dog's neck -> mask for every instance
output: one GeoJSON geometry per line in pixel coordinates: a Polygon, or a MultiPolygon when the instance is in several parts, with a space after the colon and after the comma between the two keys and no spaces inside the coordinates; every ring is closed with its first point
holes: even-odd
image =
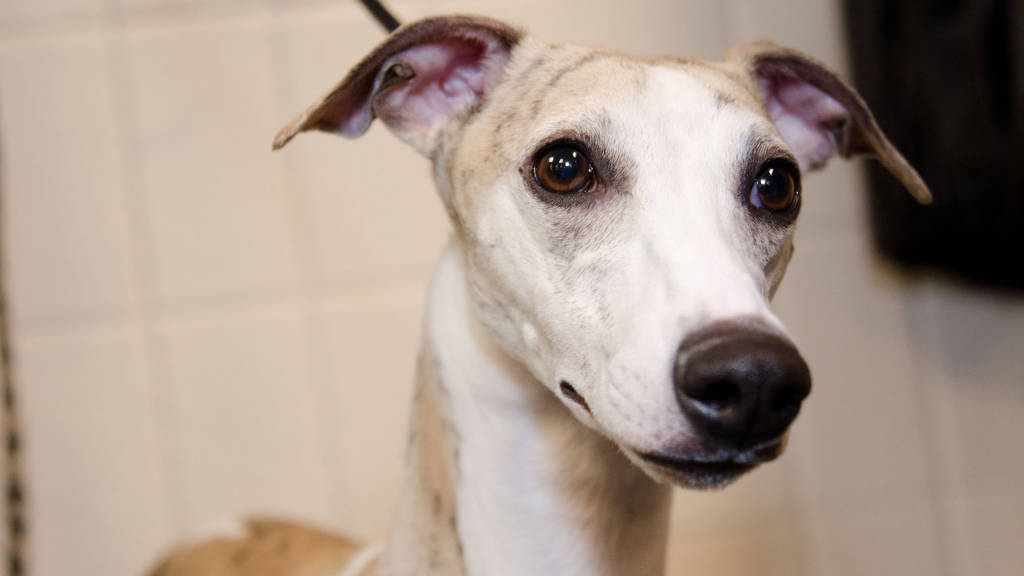
{"type": "Polygon", "coordinates": [[[482,576],[535,574],[655,576],[663,573],[671,489],[654,483],[625,459],[611,443],[579,423],[561,403],[517,362],[501,351],[485,333],[469,304],[461,248],[456,240],[443,256],[431,292],[426,325],[426,343],[421,357],[405,483],[394,530],[383,564],[383,576],[422,574],[482,576]]]}

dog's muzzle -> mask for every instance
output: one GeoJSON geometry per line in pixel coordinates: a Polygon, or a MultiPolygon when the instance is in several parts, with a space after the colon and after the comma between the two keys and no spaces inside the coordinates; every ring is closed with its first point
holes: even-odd
{"type": "Polygon", "coordinates": [[[811,390],[811,376],[807,365],[796,349],[787,339],[770,332],[748,327],[727,326],[701,332],[685,341],[678,351],[673,377],[676,397],[682,410],[701,439],[701,443],[718,450],[734,451],[740,453],[778,442],[798,413],[802,402],[811,390]]]}

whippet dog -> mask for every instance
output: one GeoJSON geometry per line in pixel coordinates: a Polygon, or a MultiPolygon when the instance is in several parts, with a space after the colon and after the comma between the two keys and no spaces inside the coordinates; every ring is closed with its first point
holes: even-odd
{"type": "Polygon", "coordinates": [[[663,573],[672,487],[718,488],[783,452],[788,427],[811,388],[811,373],[769,305],[793,252],[793,231],[802,202],[801,173],[822,168],[832,156],[874,155],[923,203],[931,200],[924,182],[883,135],[862,99],[833,73],[806,55],[768,43],[737,46],[720,63],[682,57],[635,57],[603,49],[545,43],[503,23],[485,18],[456,16],[427,19],[402,27],[360,62],[337,86],[282,130],[273,143],[276,150],[303,131],[318,130],[358,138],[376,120],[433,162],[433,178],[455,231],[438,264],[429,295],[405,479],[393,531],[378,559],[332,536],[285,524],[254,522],[245,538],[206,542],[170,558],[162,574],[334,574],[518,576],[658,575],[663,573]]]}

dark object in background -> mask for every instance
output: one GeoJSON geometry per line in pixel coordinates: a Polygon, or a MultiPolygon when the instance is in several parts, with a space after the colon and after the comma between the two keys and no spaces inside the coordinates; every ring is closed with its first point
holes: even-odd
{"type": "Polygon", "coordinates": [[[378,22],[382,26],[390,33],[396,30],[401,24],[388,8],[383,5],[379,0],[361,0],[362,3],[378,22]]]}
{"type": "Polygon", "coordinates": [[[882,128],[929,185],[936,199],[932,206],[920,206],[900,191],[901,184],[872,162],[869,167],[869,199],[874,238],[880,250],[895,261],[913,267],[937,267],[978,282],[1024,290],[1024,20],[1024,2],[1016,0],[844,0],[844,5],[853,62],[854,83],[874,112],[882,128]]]}

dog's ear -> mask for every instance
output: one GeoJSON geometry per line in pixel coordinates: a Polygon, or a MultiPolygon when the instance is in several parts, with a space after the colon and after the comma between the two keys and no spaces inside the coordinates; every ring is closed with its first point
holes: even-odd
{"type": "Polygon", "coordinates": [[[835,153],[845,158],[862,154],[874,156],[905,185],[910,194],[923,204],[931,203],[931,193],[922,179],[885,136],[860,95],[835,74],[814,59],[799,52],[766,42],[737,46],[727,51],[726,60],[738,63],[757,84],[766,109],[785,141],[796,155],[802,170],[820,169],[835,153]]]}
{"type": "Polygon", "coordinates": [[[274,139],[273,149],[281,148],[300,132],[312,129],[340,134],[352,138],[362,135],[375,117],[379,117],[392,132],[424,154],[429,154],[434,146],[437,132],[452,116],[478,105],[482,98],[500,81],[511,50],[519,41],[521,34],[516,29],[497,21],[481,17],[454,16],[425,19],[400,28],[355,66],[337,86],[281,130],[274,139]]]}

